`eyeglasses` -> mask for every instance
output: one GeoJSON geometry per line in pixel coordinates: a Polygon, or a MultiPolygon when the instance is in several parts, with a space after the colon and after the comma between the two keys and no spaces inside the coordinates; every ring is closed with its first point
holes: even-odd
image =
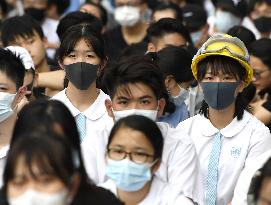
{"type": "Polygon", "coordinates": [[[257,80],[261,79],[261,75],[267,71],[270,71],[268,70],[261,71],[253,70],[253,75],[256,80],[257,80]]]}
{"type": "Polygon", "coordinates": [[[130,160],[136,163],[141,164],[145,163],[147,162],[149,158],[154,158],[154,156],[146,153],[138,152],[126,152],[126,151],[114,148],[109,148],[107,151],[108,156],[110,159],[119,161],[125,159],[127,156],[128,155],[130,160]]]}

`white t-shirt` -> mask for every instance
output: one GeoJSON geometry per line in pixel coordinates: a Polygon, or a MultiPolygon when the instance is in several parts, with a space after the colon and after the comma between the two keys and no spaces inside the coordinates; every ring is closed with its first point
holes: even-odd
{"type": "Polygon", "coordinates": [[[234,191],[234,194],[231,205],[246,205],[248,204],[247,200],[247,196],[251,182],[252,179],[255,174],[259,169],[263,167],[263,166],[266,162],[271,156],[271,150],[269,150],[262,154],[245,167],[240,176],[238,180],[234,191]]]}
{"type": "MultiPolygon", "coordinates": [[[[86,135],[85,139],[89,134],[92,138],[92,133],[97,131],[104,130],[107,126],[111,126],[113,125],[113,121],[111,117],[109,117],[105,107],[104,103],[106,99],[110,99],[111,98],[107,95],[101,90],[98,92],[100,92],[97,98],[92,105],[84,111],[82,113],[86,118],[86,135]]],[[[74,105],[72,103],[68,98],[66,94],[66,89],[63,90],[51,98],[54,100],[58,100],[65,104],[71,112],[74,117],[81,113],[74,105]]]]}
{"type": "MultiPolygon", "coordinates": [[[[156,176],[166,183],[168,183],[174,192],[178,193],[182,193],[187,197],[192,199],[197,202],[202,201],[203,196],[201,194],[197,189],[202,185],[198,181],[198,170],[199,166],[194,145],[190,137],[185,134],[180,130],[172,128],[166,123],[160,122],[158,124],[164,138],[164,148],[160,167],[156,173],[156,176]]],[[[94,132],[83,141],[81,145],[85,167],[90,178],[97,184],[101,184],[107,180],[105,172],[106,163],[105,158],[108,139],[111,128],[109,127],[106,129],[94,132]]]]}
{"type": "MultiPolygon", "coordinates": [[[[232,122],[224,128],[220,130],[214,127],[210,121],[202,115],[197,115],[186,120],[180,123],[178,127],[191,136],[191,137],[194,142],[200,162],[200,168],[203,186],[206,187],[206,180],[208,172],[208,167],[209,159],[212,148],[214,136],[220,131],[222,138],[222,145],[219,162],[219,174],[217,189],[217,197],[216,204],[223,205],[229,203],[232,199],[235,186],[241,171],[251,162],[255,160],[258,156],[271,148],[271,136],[268,128],[251,114],[245,111],[242,120],[238,121],[235,117],[232,122]]],[[[207,191],[205,187],[202,191],[203,192],[207,191]]]]}
{"type": "Polygon", "coordinates": [[[9,145],[5,146],[0,149],[0,189],[3,185],[3,174],[5,166],[7,155],[7,154],[9,150],[9,145]]]}
{"type": "MultiPolygon", "coordinates": [[[[172,194],[168,188],[166,183],[165,183],[155,176],[152,180],[151,187],[148,194],[147,195],[138,205],[193,205],[194,203],[182,195],[174,196],[172,194]]],[[[117,188],[114,182],[110,179],[109,178],[106,182],[100,185],[102,187],[109,190],[117,196],[117,188]]]]}

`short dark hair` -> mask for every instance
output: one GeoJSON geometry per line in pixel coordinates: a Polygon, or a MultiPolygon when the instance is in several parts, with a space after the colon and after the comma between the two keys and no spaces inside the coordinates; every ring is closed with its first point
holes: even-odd
{"type": "Polygon", "coordinates": [[[44,34],[41,27],[37,21],[31,17],[27,15],[23,15],[25,16],[16,16],[5,20],[3,23],[1,30],[1,39],[4,46],[5,47],[9,45],[17,38],[19,37],[26,38],[24,39],[30,38],[35,35],[36,32],[41,39],[45,38],[44,37],[44,34]]]}
{"type": "Polygon", "coordinates": [[[98,31],[96,32],[101,32],[102,28],[102,26],[99,19],[94,16],[90,14],[81,12],[80,11],[77,11],[69,13],[60,20],[56,31],[60,39],[61,39],[64,33],[71,27],[75,25],[82,24],[90,24],[94,27],[92,28],[98,31]]]}
{"type": "Polygon", "coordinates": [[[6,74],[8,78],[12,80],[16,85],[16,89],[18,90],[23,84],[25,73],[25,68],[22,62],[20,57],[11,52],[11,51],[0,48],[0,70],[1,72],[6,74]]]}
{"type": "Polygon", "coordinates": [[[271,39],[267,38],[264,38],[257,40],[250,44],[249,46],[249,50],[250,54],[256,57],[260,58],[260,59],[271,71],[271,39]]]}
{"type": "MultiPolygon", "coordinates": [[[[145,56],[135,56],[125,59],[121,59],[120,61],[113,64],[106,69],[102,80],[102,84],[108,94],[109,94],[112,100],[120,87],[127,89],[126,85],[130,83],[142,83],[150,87],[154,93],[157,98],[158,99],[162,98],[165,90],[162,73],[157,66],[149,57],[145,56]]],[[[125,90],[129,93],[131,91],[125,90]]]]}
{"type": "Polygon", "coordinates": [[[163,18],[158,21],[154,23],[151,24],[147,30],[147,37],[149,42],[154,42],[152,41],[156,38],[161,38],[166,35],[169,34],[174,33],[178,33],[183,36],[186,40],[188,42],[192,44],[191,38],[188,30],[182,23],[182,22],[176,19],[168,18],[163,18]]]}
{"type": "Polygon", "coordinates": [[[82,5],[81,6],[81,7],[85,5],[89,5],[88,4],[96,7],[100,10],[99,11],[101,17],[101,21],[103,26],[106,26],[108,21],[108,17],[106,9],[100,4],[95,3],[91,1],[85,1],[87,2],[82,5]]]}
{"type": "MultiPolygon", "coordinates": [[[[220,56],[214,55],[216,56],[209,56],[204,59],[198,63],[198,68],[197,77],[199,82],[201,82],[205,75],[208,69],[211,69],[211,73],[214,75],[218,75],[220,71],[225,74],[230,74],[236,77],[236,79],[242,80],[244,79],[246,75],[246,71],[245,69],[238,61],[226,56],[220,56]]],[[[246,110],[250,111],[250,108],[247,101],[244,97],[242,93],[239,93],[235,101],[235,112],[233,117],[237,117],[238,120],[241,120],[243,118],[244,110],[246,110]]],[[[208,104],[204,101],[203,100],[202,106],[199,112],[199,113],[204,115],[207,119],[208,117],[208,108],[209,108],[208,104]]]]}
{"type": "MultiPolygon", "coordinates": [[[[118,131],[123,128],[130,128],[134,130],[138,131],[144,134],[148,140],[152,145],[155,152],[154,153],[154,159],[160,158],[162,157],[163,147],[163,142],[164,142],[162,134],[159,128],[155,122],[143,116],[137,115],[133,115],[126,117],[119,120],[115,123],[110,133],[108,141],[107,148],[108,149],[110,144],[118,131]]],[[[129,137],[129,135],[127,132],[127,137],[129,137]]]]}
{"type": "Polygon", "coordinates": [[[190,81],[194,79],[191,68],[192,59],[192,55],[186,49],[175,46],[169,46],[157,52],[157,57],[155,61],[165,77],[169,75],[172,75],[178,83],[182,82],[186,82],[190,81]]]}
{"type": "Polygon", "coordinates": [[[265,3],[269,5],[271,5],[271,0],[250,0],[248,4],[248,11],[251,12],[255,9],[255,6],[261,4],[265,3]]]}
{"type": "Polygon", "coordinates": [[[70,0],[48,0],[48,7],[52,5],[55,5],[57,7],[57,11],[58,15],[62,15],[70,5],[70,0]]]}
{"type": "Polygon", "coordinates": [[[64,33],[61,40],[61,44],[59,50],[59,58],[60,62],[63,62],[63,60],[67,55],[71,53],[79,40],[83,39],[92,46],[94,51],[96,54],[101,60],[101,61],[105,60],[106,56],[104,46],[104,40],[99,32],[96,32],[91,25],[85,24],[82,25],[80,24],[71,27],[64,33]]]}
{"type": "Polygon", "coordinates": [[[250,30],[242,26],[233,26],[235,27],[230,28],[228,32],[226,33],[228,34],[235,37],[239,38],[244,43],[246,47],[249,47],[250,44],[256,40],[256,38],[253,32],[250,30]]]}
{"type": "Polygon", "coordinates": [[[173,11],[175,14],[175,18],[179,20],[180,21],[184,20],[183,19],[182,9],[176,4],[171,2],[160,2],[154,9],[152,14],[153,16],[155,12],[160,11],[168,10],[168,9],[173,11]]]}

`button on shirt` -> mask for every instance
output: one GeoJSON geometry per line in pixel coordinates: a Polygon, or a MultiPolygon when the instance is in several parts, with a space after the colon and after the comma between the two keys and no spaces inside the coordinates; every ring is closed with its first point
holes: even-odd
{"type": "MultiPolygon", "coordinates": [[[[181,193],[197,202],[202,200],[202,198],[198,191],[195,187],[200,187],[197,182],[197,174],[199,166],[194,145],[189,136],[183,133],[183,131],[172,128],[167,123],[159,122],[158,125],[164,137],[164,148],[162,156],[162,161],[160,167],[155,175],[163,181],[169,184],[175,193],[181,193]]],[[[85,167],[90,178],[97,184],[101,184],[107,180],[105,172],[106,162],[105,163],[106,148],[111,127],[106,129],[94,132],[85,139],[81,145],[85,167]]]]}
{"type": "MultiPolygon", "coordinates": [[[[238,121],[235,117],[232,122],[224,128],[220,130],[214,127],[210,121],[202,115],[197,115],[186,120],[180,123],[178,127],[190,135],[195,145],[200,163],[201,176],[203,179],[203,187],[206,187],[206,179],[208,172],[208,164],[213,143],[213,137],[220,131],[222,138],[222,144],[218,169],[218,176],[217,194],[216,205],[224,205],[228,203],[232,200],[234,188],[241,172],[249,163],[255,160],[258,156],[271,148],[271,138],[269,130],[267,127],[252,115],[245,111],[244,114],[243,119],[238,121]]],[[[206,190],[202,190],[204,193],[206,190]]]]}
{"type": "Polygon", "coordinates": [[[89,108],[82,112],[79,111],[71,102],[68,98],[66,94],[66,89],[64,89],[64,90],[60,92],[53,97],[51,98],[54,100],[58,100],[65,104],[71,112],[74,117],[80,114],[81,112],[86,118],[86,137],[92,133],[98,130],[103,130],[107,126],[112,126],[113,122],[112,118],[108,116],[105,105],[104,103],[106,99],[110,99],[111,98],[107,95],[101,90],[97,98],[94,102],[89,108]]]}

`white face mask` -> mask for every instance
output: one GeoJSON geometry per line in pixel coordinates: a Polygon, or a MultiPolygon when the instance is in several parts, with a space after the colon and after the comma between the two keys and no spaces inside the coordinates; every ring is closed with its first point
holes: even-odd
{"type": "Polygon", "coordinates": [[[122,118],[132,115],[139,115],[144,116],[154,121],[158,118],[157,117],[158,111],[156,110],[152,110],[136,109],[129,109],[131,110],[114,111],[113,109],[113,113],[116,121],[117,121],[122,118]]]}
{"type": "Polygon", "coordinates": [[[14,198],[10,198],[8,201],[10,205],[66,205],[70,204],[70,201],[68,195],[68,191],[66,190],[52,194],[44,193],[36,191],[32,189],[30,189],[28,190],[18,197],[14,198]]]}
{"type": "Polygon", "coordinates": [[[202,30],[198,30],[200,31],[191,32],[190,34],[192,41],[194,45],[199,42],[200,39],[202,35],[202,30]]]}
{"type": "Polygon", "coordinates": [[[179,86],[181,85],[178,85],[180,89],[180,91],[178,95],[176,96],[171,96],[170,98],[173,103],[177,106],[178,106],[182,105],[187,98],[188,98],[189,94],[189,90],[184,89],[179,86]]]}
{"type": "Polygon", "coordinates": [[[241,18],[238,17],[229,12],[219,10],[216,12],[215,19],[215,26],[219,31],[220,32],[224,33],[228,32],[228,30],[232,27],[240,24],[241,22],[241,18]]]}
{"type": "Polygon", "coordinates": [[[130,6],[121,6],[116,8],[114,14],[115,20],[122,26],[134,26],[140,19],[140,9],[138,7],[130,6]]]}
{"type": "Polygon", "coordinates": [[[17,93],[13,94],[12,94],[4,92],[0,92],[0,122],[2,122],[12,115],[13,114],[12,105],[13,102],[15,98],[16,94],[17,93]]]}

